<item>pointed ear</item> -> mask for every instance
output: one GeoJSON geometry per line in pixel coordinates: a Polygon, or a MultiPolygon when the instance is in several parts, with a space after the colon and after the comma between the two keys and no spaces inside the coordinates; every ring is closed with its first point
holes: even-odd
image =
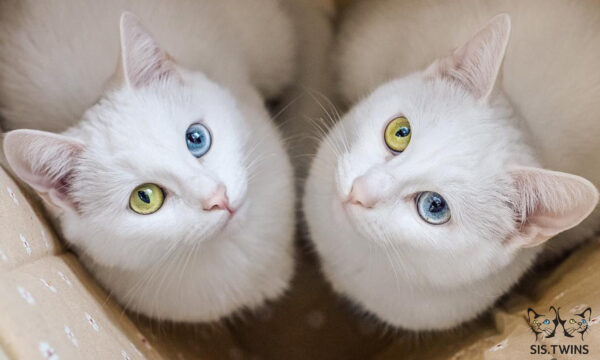
{"type": "Polygon", "coordinates": [[[577,315],[579,316],[586,319],[589,322],[591,319],[591,307],[588,307],[581,313],[577,315]],[[587,313],[587,317],[586,315],[587,313]]]}
{"type": "Polygon", "coordinates": [[[28,184],[45,198],[55,205],[63,209],[74,209],[75,205],[69,198],[69,192],[76,161],[84,149],[84,145],[79,142],[57,134],[34,130],[15,130],[5,134],[4,143],[4,151],[9,164],[18,177],[28,184]]]}
{"type": "Polygon", "coordinates": [[[595,208],[599,199],[598,191],[592,183],[581,177],[565,173],[558,172],[535,168],[518,168],[510,172],[516,191],[516,197],[513,201],[517,218],[519,223],[519,232],[518,237],[522,247],[532,247],[543,243],[554,236],[577,225],[587,217],[595,208]]]}
{"type": "Polygon", "coordinates": [[[454,51],[450,56],[439,59],[427,68],[424,74],[429,77],[441,77],[454,81],[464,87],[478,99],[486,100],[494,88],[509,39],[511,24],[509,14],[500,14],[495,17],[468,42],[454,51]]]}
{"type": "Polygon", "coordinates": [[[559,317],[559,313],[557,309],[553,306],[550,306],[549,309],[549,311],[554,311],[555,315],[555,320],[553,320],[557,322],[559,317]]]}
{"type": "Polygon", "coordinates": [[[121,15],[120,24],[121,52],[121,59],[118,71],[117,78],[123,81],[129,86],[136,88],[146,86],[155,81],[167,78],[173,76],[177,76],[175,65],[167,53],[160,49],[153,38],[142,25],[137,17],[133,13],[125,12],[121,15]]]}
{"type": "Polygon", "coordinates": [[[538,314],[532,308],[528,308],[527,312],[528,316],[528,321],[531,322],[538,314]],[[533,313],[533,318],[532,316],[533,313]]]}

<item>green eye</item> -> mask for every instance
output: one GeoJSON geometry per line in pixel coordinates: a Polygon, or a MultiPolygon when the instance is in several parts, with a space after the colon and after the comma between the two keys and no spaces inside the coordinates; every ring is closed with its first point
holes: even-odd
{"type": "Polygon", "coordinates": [[[410,141],[411,137],[411,130],[409,120],[405,117],[399,117],[390,121],[386,127],[384,135],[384,139],[387,146],[391,150],[395,153],[399,153],[404,151],[407,147],[410,141]]]}
{"type": "Polygon", "coordinates": [[[143,184],[135,188],[130,195],[129,206],[135,212],[139,214],[146,215],[151,214],[159,210],[163,204],[164,200],[164,194],[162,190],[158,185],[150,183],[143,184]]]}

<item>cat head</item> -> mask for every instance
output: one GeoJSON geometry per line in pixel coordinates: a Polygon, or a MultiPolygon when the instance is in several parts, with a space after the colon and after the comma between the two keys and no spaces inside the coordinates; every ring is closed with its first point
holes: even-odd
{"type": "Polygon", "coordinates": [[[578,333],[583,341],[584,335],[588,330],[591,319],[591,308],[589,307],[582,312],[577,314],[569,315],[566,319],[561,319],[561,323],[564,330],[564,335],[568,337],[575,337],[578,333]]]}
{"type": "MultiPolygon", "coordinates": [[[[103,265],[136,269],[157,263],[178,245],[185,244],[191,246],[219,237],[241,233],[251,214],[247,205],[257,201],[256,181],[250,181],[258,167],[249,162],[262,151],[261,146],[272,146],[279,141],[276,136],[257,146],[255,130],[249,124],[253,121],[269,127],[268,115],[262,107],[239,102],[229,90],[210,80],[202,73],[188,71],[178,66],[170,56],[162,50],[133,14],[124,13],[120,21],[121,59],[118,69],[106,93],[86,112],[78,125],[59,135],[35,130],[15,130],[5,135],[4,148],[9,164],[16,174],[40,194],[61,219],[61,225],[65,238],[103,265]]],[[[259,171],[267,174],[286,170],[264,161],[259,171]]]]}
{"type": "Polygon", "coordinates": [[[549,309],[550,314],[538,314],[531,308],[528,309],[528,322],[531,329],[535,333],[536,341],[540,335],[543,338],[550,338],[555,336],[556,329],[559,322],[559,318],[557,309],[552,306],[549,309]]]}
{"type": "Polygon", "coordinates": [[[509,38],[510,22],[508,15],[499,15],[493,19],[470,40],[449,55],[437,60],[424,70],[384,84],[355,105],[330,131],[318,152],[308,180],[305,207],[311,230],[336,227],[333,233],[346,238],[376,243],[392,257],[400,257],[416,275],[407,279],[419,286],[427,282],[443,287],[467,284],[487,277],[510,264],[520,249],[537,246],[559,233],[575,226],[588,216],[598,203],[598,190],[588,181],[578,176],[540,168],[515,120],[516,113],[495,85],[509,38]],[[321,208],[322,214],[310,215],[321,208]],[[334,221],[324,212],[332,212],[334,221]]]}

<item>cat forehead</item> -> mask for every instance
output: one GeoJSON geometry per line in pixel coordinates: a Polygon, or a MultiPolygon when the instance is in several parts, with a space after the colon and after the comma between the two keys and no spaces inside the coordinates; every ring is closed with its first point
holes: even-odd
{"type": "Polygon", "coordinates": [[[125,120],[144,122],[148,119],[163,117],[173,121],[183,121],[187,118],[202,117],[217,117],[230,118],[235,114],[236,104],[234,98],[228,91],[217,84],[210,81],[200,74],[193,73],[185,78],[184,82],[173,79],[139,89],[121,88],[109,94],[106,98],[109,107],[111,107],[116,117],[129,117],[125,120]]]}
{"type": "Polygon", "coordinates": [[[420,74],[413,74],[404,78],[393,80],[376,89],[365,101],[361,102],[357,108],[356,115],[376,122],[387,121],[398,115],[408,116],[412,126],[435,127],[454,127],[458,125],[470,125],[470,129],[483,123],[477,120],[482,117],[488,117],[490,109],[482,103],[478,102],[466,91],[444,80],[430,80],[425,78],[420,74]]]}
{"type": "Polygon", "coordinates": [[[71,132],[86,145],[86,152],[90,161],[100,162],[120,172],[126,172],[135,177],[149,173],[177,173],[182,165],[195,167],[198,160],[189,153],[186,142],[186,131],[191,124],[198,123],[205,125],[211,134],[212,140],[210,158],[203,159],[203,164],[218,161],[231,164],[236,162],[233,154],[239,153],[241,144],[247,141],[249,131],[244,131],[247,127],[238,111],[234,100],[227,92],[209,83],[200,82],[200,84],[164,84],[160,87],[136,90],[120,89],[109,94],[85,114],[83,122],[71,132]]]}
{"type": "MultiPolygon", "coordinates": [[[[370,154],[376,159],[386,152],[384,137],[384,131],[387,124],[397,116],[405,116],[409,121],[411,128],[411,140],[406,151],[396,158],[424,159],[428,158],[438,164],[445,162],[455,162],[463,168],[491,161],[497,164],[504,154],[509,155],[511,151],[504,144],[521,136],[502,119],[494,119],[495,114],[489,109],[479,106],[465,106],[457,105],[435,96],[422,96],[398,87],[391,86],[360,104],[350,113],[347,123],[341,125],[341,131],[351,140],[352,150],[362,155],[370,154]],[[495,159],[487,159],[494,153],[495,159]]],[[[392,165],[401,162],[391,159],[392,165]]]]}
{"type": "MultiPolygon", "coordinates": [[[[186,83],[171,82],[136,90],[126,88],[118,89],[109,93],[87,112],[78,130],[78,137],[91,147],[102,148],[108,151],[118,148],[128,148],[134,152],[142,143],[146,146],[158,146],[166,142],[178,139],[185,139],[185,131],[192,123],[200,123],[215,131],[224,132],[234,132],[239,128],[243,129],[245,125],[232,96],[225,90],[202,77],[186,79],[186,83]]],[[[223,142],[228,138],[222,138],[223,142]]]]}
{"type": "MultiPolygon", "coordinates": [[[[343,124],[341,131],[352,140],[353,150],[362,154],[371,154],[374,158],[381,157],[381,152],[385,147],[383,132],[388,122],[398,116],[406,116],[410,123],[412,137],[407,149],[399,158],[403,157],[442,164],[453,164],[461,168],[471,168],[487,164],[492,167],[509,162],[521,145],[521,134],[511,122],[511,108],[503,104],[492,107],[478,102],[463,90],[445,81],[441,81],[425,79],[419,72],[384,84],[353,108],[348,115],[348,125],[343,124]]],[[[391,165],[401,162],[392,158],[391,165]]]]}

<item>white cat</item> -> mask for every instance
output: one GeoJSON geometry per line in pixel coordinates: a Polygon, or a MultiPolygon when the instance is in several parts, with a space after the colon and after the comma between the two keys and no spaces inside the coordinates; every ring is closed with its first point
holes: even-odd
{"type": "Polygon", "coordinates": [[[279,93],[292,79],[294,43],[291,22],[275,0],[183,2],[135,1],[127,2],[155,31],[158,42],[145,30],[136,16],[126,12],[120,19],[121,61],[118,61],[118,35],[116,31],[122,1],[16,2],[3,9],[0,73],[0,97],[7,126],[59,131],[75,123],[61,134],[32,130],[15,130],[5,134],[4,151],[14,173],[40,193],[59,220],[64,237],[84,259],[84,264],[124,306],[151,317],[180,321],[214,321],[245,307],[253,308],[284,293],[293,273],[294,194],[292,172],[281,138],[270,119],[259,91],[267,97],[279,93]],[[101,90],[118,62],[118,69],[104,94],[101,90]],[[160,48],[158,44],[166,46],[173,58],[160,48]]]}
{"type": "MultiPolygon", "coordinates": [[[[346,16],[339,35],[336,64],[340,70],[338,87],[348,103],[356,103],[322,141],[305,187],[304,208],[312,240],[321,259],[323,272],[335,290],[388,324],[412,330],[447,329],[478,316],[509,290],[550,244],[543,245],[548,239],[581,223],[597,206],[600,167],[596,157],[600,152],[600,102],[600,72],[595,64],[600,53],[600,20],[590,2],[529,2],[419,1],[364,1],[346,16]],[[509,15],[498,15],[477,33],[475,24],[484,17],[500,13],[498,8],[515,10],[516,19],[514,46],[509,46],[502,84],[510,100],[495,85],[509,39],[511,24],[509,15]],[[470,38],[464,32],[471,32],[472,40],[431,64],[434,57],[470,38]],[[409,73],[430,63],[426,70],[409,73]]],[[[550,241],[558,250],[576,245],[599,228],[597,211],[581,226],[550,241]]]]}

